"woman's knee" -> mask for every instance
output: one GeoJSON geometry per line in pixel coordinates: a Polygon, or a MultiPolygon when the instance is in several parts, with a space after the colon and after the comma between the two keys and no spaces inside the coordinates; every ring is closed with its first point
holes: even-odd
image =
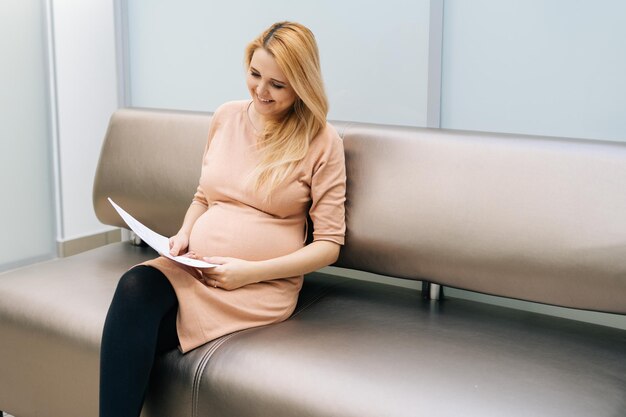
{"type": "Polygon", "coordinates": [[[114,300],[122,301],[120,299],[133,303],[157,299],[158,298],[175,298],[175,294],[171,285],[162,272],[155,268],[143,265],[139,265],[132,268],[122,275],[117,285],[114,297],[114,300]]]}

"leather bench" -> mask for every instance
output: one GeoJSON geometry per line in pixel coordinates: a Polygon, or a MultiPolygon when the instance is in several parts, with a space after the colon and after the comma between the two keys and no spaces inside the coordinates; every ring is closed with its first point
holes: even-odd
{"type": "MultiPolygon", "coordinates": [[[[158,360],[143,413],[144,417],[281,416],[578,416],[613,417],[626,415],[626,330],[455,298],[430,299],[440,285],[545,304],[610,313],[624,319],[626,306],[626,143],[397,127],[356,123],[336,123],[345,145],[348,172],[347,243],[336,266],[388,276],[375,283],[322,272],[307,275],[295,314],[283,323],[232,333],[182,355],[175,349],[158,360]],[[393,284],[403,280],[422,281],[422,291],[393,284]]],[[[155,255],[151,249],[121,242],[72,256],[0,273],[0,408],[17,417],[97,417],[99,345],[105,315],[119,276],[129,267],[155,255]]],[[[105,198],[110,197],[148,226],[167,236],[176,232],[196,186],[211,114],[123,108],[113,115],[105,138],[94,186],[94,208],[102,223],[124,227],[105,198]]]]}

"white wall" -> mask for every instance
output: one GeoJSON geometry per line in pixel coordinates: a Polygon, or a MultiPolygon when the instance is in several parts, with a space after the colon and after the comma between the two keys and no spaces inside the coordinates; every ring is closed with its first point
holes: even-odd
{"type": "Polygon", "coordinates": [[[26,263],[53,257],[55,252],[54,242],[55,222],[51,145],[49,121],[46,50],[46,16],[44,2],[36,0],[5,0],[0,3],[0,54],[2,61],[0,68],[0,188],[1,192],[0,211],[0,270],[6,269],[26,263]]]}
{"type": "Polygon", "coordinates": [[[58,175],[59,196],[58,241],[66,241],[112,229],[98,222],[93,212],[92,199],[92,184],[103,138],[111,115],[118,107],[117,69],[116,62],[114,0],[50,0],[52,5],[54,60],[56,94],[58,159],[60,168],[58,175]]]}
{"type": "Polygon", "coordinates": [[[256,1],[250,0],[236,0],[218,3],[201,0],[136,0],[128,2],[130,80],[131,102],[133,106],[212,111],[225,101],[249,97],[244,82],[243,52],[246,44],[274,22],[282,20],[295,20],[308,26],[317,37],[330,105],[329,119],[375,122],[403,125],[427,126],[428,73],[430,0],[355,0],[345,1],[323,0],[300,2],[285,0],[256,1]]]}

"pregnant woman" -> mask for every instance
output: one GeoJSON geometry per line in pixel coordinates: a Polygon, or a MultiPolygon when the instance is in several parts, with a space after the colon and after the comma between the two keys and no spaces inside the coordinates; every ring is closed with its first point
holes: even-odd
{"type": "Polygon", "coordinates": [[[178,233],[170,239],[171,254],[190,256],[217,265],[211,268],[195,269],[160,256],[128,270],[120,279],[105,322],[101,350],[100,417],[139,417],[155,356],[177,347],[183,354],[215,338],[239,330],[283,321],[293,313],[304,274],[333,263],[337,259],[345,234],[344,208],[346,180],[343,145],[335,129],[326,122],[328,106],[321,75],[318,50],[314,36],[305,26],[291,22],[275,23],[248,45],[245,52],[246,80],[251,100],[229,102],[219,107],[212,117],[198,187],[178,233]],[[307,213],[313,222],[313,242],[306,244],[307,213]]]}

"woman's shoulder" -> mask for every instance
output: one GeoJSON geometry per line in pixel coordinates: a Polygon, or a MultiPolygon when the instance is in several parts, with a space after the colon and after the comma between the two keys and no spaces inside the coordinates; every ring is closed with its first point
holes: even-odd
{"type": "Polygon", "coordinates": [[[220,129],[227,125],[243,111],[245,111],[247,103],[244,99],[240,101],[233,101],[227,102],[219,106],[213,113],[210,124],[209,135],[209,142],[211,142],[216,132],[220,129]]]}
{"type": "Polygon", "coordinates": [[[344,159],[344,152],[343,141],[336,128],[331,124],[327,122],[325,126],[319,131],[310,144],[307,160],[315,166],[319,166],[328,162],[329,161],[339,161],[344,159]]]}
{"type": "Polygon", "coordinates": [[[218,120],[220,119],[227,118],[230,116],[237,115],[244,111],[250,100],[236,100],[224,103],[217,108],[213,114],[213,117],[218,120]]]}
{"type": "Polygon", "coordinates": [[[326,149],[337,146],[342,147],[343,145],[343,141],[336,128],[331,123],[327,122],[324,127],[322,127],[318,133],[311,142],[311,146],[320,149],[326,149]]]}

